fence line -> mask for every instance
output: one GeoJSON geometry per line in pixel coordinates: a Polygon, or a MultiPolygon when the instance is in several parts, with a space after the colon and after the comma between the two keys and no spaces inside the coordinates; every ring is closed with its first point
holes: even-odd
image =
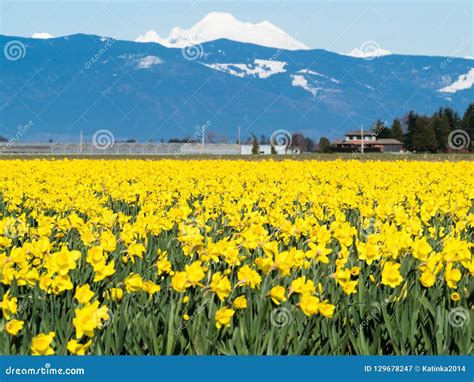
{"type": "Polygon", "coordinates": [[[236,144],[207,144],[203,145],[195,143],[115,143],[107,147],[99,147],[91,143],[54,143],[16,143],[8,142],[6,143],[0,143],[0,154],[11,155],[160,155],[169,156],[196,155],[202,154],[213,155],[237,155],[241,154],[241,147],[236,144]]]}

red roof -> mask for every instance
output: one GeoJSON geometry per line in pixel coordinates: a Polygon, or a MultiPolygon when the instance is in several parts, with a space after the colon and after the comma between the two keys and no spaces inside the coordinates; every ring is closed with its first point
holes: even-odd
{"type": "Polygon", "coordinates": [[[403,144],[399,141],[395,139],[381,139],[377,140],[349,140],[335,143],[345,145],[351,146],[356,145],[360,146],[363,141],[364,145],[364,146],[381,145],[401,145],[403,144]]]}

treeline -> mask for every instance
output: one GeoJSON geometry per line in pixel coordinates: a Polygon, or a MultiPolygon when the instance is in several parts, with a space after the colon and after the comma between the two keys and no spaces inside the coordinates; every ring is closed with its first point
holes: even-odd
{"type": "MultiPolygon", "coordinates": [[[[399,119],[395,119],[390,126],[379,119],[374,124],[372,128],[376,135],[376,139],[390,138],[395,139],[403,143],[404,149],[413,152],[429,152],[433,153],[446,152],[454,150],[474,150],[474,103],[471,103],[465,112],[462,117],[455,111],[449,107],[440,108],[437,112],[430,116],[421,115],[411,110],[405,117],[399,119]]],[[[322,137],[319,142],[318,152],[331,152],[331,146],[328,138],[322,137]]]]}
{"type": "Polygon", "coordinates": [[[456,112],[450,108],[442,108],[431,116],[419,115],[411,111],[406,117],[406,132],[403,137],[404,146],[408,151],[421,152],[446,152],[455,149],[463,149],[468,150],[473,148],[474,136],[474,103],[471,103],[462,117],[456,112]],[[463,130],[456,135],[449,135],[456,130],[463,130]]]}

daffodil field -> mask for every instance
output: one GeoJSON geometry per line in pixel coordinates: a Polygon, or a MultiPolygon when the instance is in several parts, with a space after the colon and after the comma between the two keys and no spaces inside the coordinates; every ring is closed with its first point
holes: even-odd
{"type": "Polygon", "coordinates": [[[294,354],[317,355],[394,354],[473,354],[473,231],[474,167],[473,162],[279,161],[186,160],[77,160],[0,160],[0,240],[1,288],[0,350],[2,354],[90,354],[94,355],[193,354],[294,354]]]}

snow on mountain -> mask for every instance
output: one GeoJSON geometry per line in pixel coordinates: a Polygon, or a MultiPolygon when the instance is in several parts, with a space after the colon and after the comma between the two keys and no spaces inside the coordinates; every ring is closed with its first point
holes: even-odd
{"type": "Polygon", "coordinates": [[[50,34],[45,32],[42,32],[38,33],[33,33],[32,38],[37,39],[48,39],[53,38],[55,37],[50,34]]]}
{"type": "Polygon", "coordinates": [[[146,56],[141,54],[124,54],[117,57],[125,61],[125,65],[133,66],[136,70],[143,69],[148,69],[155,65],[163,64],[164,62],[160,57],[149,55],[146,56]]]}
{"type": "Polygon", "coordinates": [[[450,85],[443,88],[439,90],[440,92],[451,93],[455,93],[458,91],[469,89],[474,85],[474,68],[473,68],[466,74],[460,75],[456,81],[450,85]]]}
{"type": "Polygon", "coordinates": [[[162,64],[163,62],[159,57],[150,55],[140,59],[136,67],[138,69],[147,69],[155,65],[162,64]]]}
{"type": "Polygon", "coordinates": [[[303,69],[296,72],[296,74],[290,76],[292,80],[292,86],[296,87],[300,87],[310,93],[311,93],[314,98],[320,90],[325,90],[328,83],[330,88],[334,88],[334,84],[338,84],[342,83],[339,80],[315,71],[307,69],[303,69]]]}
{"type": "Polygon", "coordinates": [[[332,82],[336,83],[340,83],[340,81],[333,78],[317,72],[307,69],[303,69],[297,72],[300,73],[312,75],[324,78],[329,80],[332,82]]]}
{"type": "Polygon", "coordinates": [[[161,37],[153,30],[148,31],[144,34],[139,36],[135,41],[140,42],[156,42],[168,47],[175,47],[180,48],[224,38],[235,41],[254,44],[262,46],[290,50],[305,50],[309,49],[306,45],[290,36],[286,32],[267,21],[263,21],[256,24],[239,21],[232,15],[228,13],[215,12],[211,12],[190,29],[185,29],[178,27],[173,28],[167,37],[161,37]]]}
{"type": "Polygon", "coordinates": [[[318,89],[310,85],[305,77],[301,75],[291,75],[292,81],[292,85],[296,87],[300,87],[309,92],[314,96],[316,96],[318,89]]]}
{"type": "Polygon", "coordinates": [[[137,42],[156,42],[167,47],[171,47],[173,46],[169,44],[166,39],[160,37],[157,32],[153,30],[150,30],[139,36],[134,40],[137,42]]]}
{"type": "Polygon", "coordinates": [[[350,52],[345,54],[345,55],[357,58],[373,59],[374,58],[390,55],[393,54],[389,51],[381,48],[367,49],[363,49],[355,48],[350,52]]]}
{"type": "Polygon", "coordinates": [[[282,73],[286,72],[285,68],[286,62],[259,59],[255,59],[253,64],[241,64],[227,63],[203,64],[210,68],[224,72],[241,78],[249,76],[257,76],[260,78],[267,78],[275,74],[282,73]]]}

